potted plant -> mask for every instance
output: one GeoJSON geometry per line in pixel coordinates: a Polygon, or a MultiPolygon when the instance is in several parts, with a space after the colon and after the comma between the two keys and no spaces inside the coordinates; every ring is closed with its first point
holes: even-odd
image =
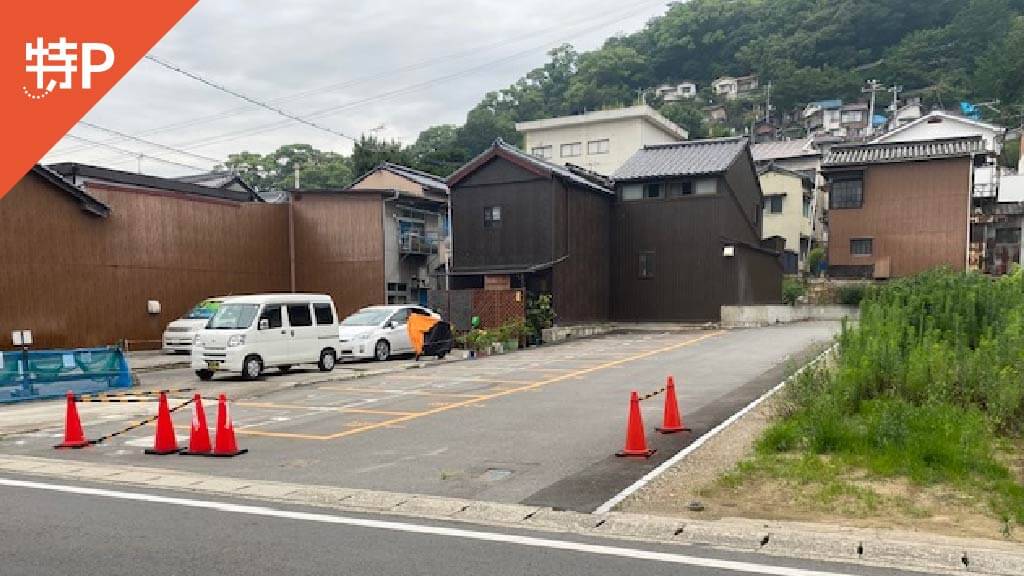
{"type": "Polygon", "coordinates": [[[557,317],[551,304],[551,294],[542,294],[535,297],[531,295],[528,299],[526,309],[525,331],[531,344],[537,344],[541,343],[541,338],[542,330],[553,326],[554,322],[557,317]]]}

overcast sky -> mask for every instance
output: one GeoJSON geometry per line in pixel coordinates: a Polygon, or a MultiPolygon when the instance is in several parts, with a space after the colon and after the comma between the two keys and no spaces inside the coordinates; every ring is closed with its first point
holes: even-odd
{"type": "MultiPolygon", "coordinates": [[[[203,0],[150,51],[154,56],[257,99],[274,102],[291,113],[304,117],[320,113],[315,122],[353,137],[372,132],[410,144],[421,130],[440,123],[462,124],[466,113],[488,91],[505,87],[547,59],[545,51],[567,41],[581,51],[597,48],[608,36],[632,32],[666,9],[667,0],[465,0],[289,0],[203,0]]],[[[246,150],[265,154],[286,143],[308,143],[321,149],[350,153],[352,141],[283,118],[144,59],[84,118],[89,123],[198,155],[192,156],[117,136],[80,123],[70,134],[121,148],[123,152],[65,137],[43,161],[76,161],[135,171],[140,161],[126,152],[147,154],[141,161],[143,173],[178,176],[198,170],[159,162],[156,157],[205,169],[229,153],[246,150]]]]}

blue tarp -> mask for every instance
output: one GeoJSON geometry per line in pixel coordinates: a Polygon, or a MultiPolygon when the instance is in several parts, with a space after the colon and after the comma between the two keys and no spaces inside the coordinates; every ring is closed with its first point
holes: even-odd
{"type": "Polygon", "coordinates": [[[6,403],[37,399],[60,397],[70,390],[77,394],[95,393],[113,389],[128,388],[132,386],[131,374],[123,351],[116,347],[60,350],[0,351],[0,403],[6,403]]]}

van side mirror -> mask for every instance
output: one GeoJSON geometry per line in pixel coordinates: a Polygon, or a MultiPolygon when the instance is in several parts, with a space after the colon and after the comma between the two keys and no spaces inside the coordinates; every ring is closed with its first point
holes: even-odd
{"type": "Polygon", "coordinates": [[[269,329],[269,319],[264,318],[259,320],[258,326],[258,330],[265,330],[269,329]]]}
{"type": "Polygon", "coordinates": [[[394,329],[396,325],[394,321],[390,320],[386,322],[384,327],[387,329],[394,329]]]}

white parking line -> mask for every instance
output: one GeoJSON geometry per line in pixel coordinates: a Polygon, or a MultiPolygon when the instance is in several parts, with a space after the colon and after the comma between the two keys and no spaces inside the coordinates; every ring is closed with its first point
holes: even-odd
{"type": "Polygon", "coordinates": [[[35,489],[83,495],[207,509],[223,512],[274,518],[353,526],[364,528],[457,538],[616,557],[702,567],[745,573],[778,576],[854,576],[850,573],[829,572],[709,558],[628,548],[510,534],[378,520],[284,510],[265,507],[164,496],[154,494],[119,491],[104,489],[0,478],[0,486],[35,489]]]}

